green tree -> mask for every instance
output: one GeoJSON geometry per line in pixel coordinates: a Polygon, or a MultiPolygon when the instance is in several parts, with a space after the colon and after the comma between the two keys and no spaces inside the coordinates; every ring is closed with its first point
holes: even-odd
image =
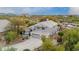
{"type": "Polygon", "coordinates": [[[28,25],[28,27],[36,24],[37,22],[36,21],[32,21],[30,20],[27,25],[28,25]]]}
{"type": "Polygon", "coordinates": [[[59,38],[58,36],[57,42],[62,42],[62,38],[64,34],[61,30],[59,33],[58,31],[59,38]]]}
{"type": "Polygon", "coordinates": [[[25,26],[26,24],[25,19],[19,16],[15,17],[10,18],[10,22],[12,23],[12,26],[11,26],[13,30],[15,30],[19,35],[20,31],[20,28],[25,26]]]}
{"type": "Polygon", "coordinates": [[[68,29],[64,30],[64,34],[63,38],[65,47],[65,50],[70,50],[71,52],[74,48],[74,45],[77,44],[78,40],[79,42],[79,29],[75,29],[77,28],[73,29],[68,29]]]}
{"type": "Polygon", "coordinates": [[[59,33],[58,31],[58,35],[62,37],[64,34],[64,33],[60,31],[59,33]]]}

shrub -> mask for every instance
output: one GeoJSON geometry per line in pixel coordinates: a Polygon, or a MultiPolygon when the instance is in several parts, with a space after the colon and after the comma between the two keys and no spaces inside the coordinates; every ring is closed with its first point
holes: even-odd
{"type": "Polygon", "coordinates": [[[16,51],[18,49],[8,46],[7,47],[1,48],[0,47],[0,51],[16,51]]]}
{"type": "Polygon", "coordinates": [[[10,31],[6,33],[5,38],[7,42],[8,43],[9,43],[14,40],[15,40],[15,39],[17,35],[17,33],[12,31],[10,31]]]}
{"type": "Polygon", "coordinates": [[[25,49],[22,51],[31,51],[29,49],[25,49]]]}
{"type": "Polygon", "coordinates": [[[63,36],[65,34],[61,31],[59,32],[58,33],[59,36],[63,36]]]}

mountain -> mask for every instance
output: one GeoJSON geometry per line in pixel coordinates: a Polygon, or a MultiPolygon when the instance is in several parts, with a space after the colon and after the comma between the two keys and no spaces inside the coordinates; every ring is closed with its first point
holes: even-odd
{"type": "Polygon", "coordinates": [[[0,13],[0,16],[16,16],[16,14],[10,13],[0,13]]]}

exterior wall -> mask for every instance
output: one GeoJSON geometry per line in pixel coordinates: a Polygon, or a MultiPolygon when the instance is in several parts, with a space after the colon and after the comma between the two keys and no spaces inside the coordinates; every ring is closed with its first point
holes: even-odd
{"type": "MultiPolygon", "coordinates": [[[[48,34],[44,34],[47,38],[50,34],[51,35],[55,34],[58,30],[58,26],[53,26],[55,27],[49,28],[44,29],[45,32],[48,32],[48,34]]],[[[39,38],[40,36],[41,38],[42,34],[38,33],[38,34],[30,32],[30,35],[33,37],[39,38]],[[35,35],[36,35],[36,36],[35,37],[35,35]],[[38,37],[38,36],[39,36],[39,37],[38,37]]],[[[25,36],[29,36],[29,34],[25,34],[25,36]]],[[[28,31],[27,31],[24,33],[28,33],[28,31]]],[[[37,31],[43,30],[41,28],[40,30],[37,31]]],[[[36,28],[36,30],[37,30],[37,29],[36,28]]],[[[32,29],[32,31],[33,31],[33,30],[32,29]]]]}
{"type": "Polygon", "coordinates": [[[38,34],[32,34],[31,37],[34,38],[41,39],[41,36],[38,34]]]}

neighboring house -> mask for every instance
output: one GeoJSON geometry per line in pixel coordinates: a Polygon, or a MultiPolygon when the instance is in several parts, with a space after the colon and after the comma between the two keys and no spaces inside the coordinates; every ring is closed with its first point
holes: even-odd
{"type": "Polygon", "coordinates": [[[4,19],[0,19],[0,33],[2,33],[6,31],[7,30],[9,29],[6,27],[10,26],[10,22],[8,20],[4,19]]]}
{"type": "Polygon", "coordinates": [[[4,19],[0,19],[0,39],[3,39],[3,36],[4,32],[8,30],[9,29],[8,26],[10,26],[10,22],[8,20],[4,19]]]}
{"type": "Polygon", "coordinates": [[[43,35],[47,37],[50,35],[51,35],[55,34],[58,30],[58,24],[57,23],[50,20],[46,20],[48,21],[44,21],[36,24],[28,28],[28,31],[26,28],[25,32],[25,36],[30,34],[30,37],[32,37],[35,38],[33,37],[37,38],[41,38],[42,34],[43,35]]]}
{"type": "Polygon", "coordinates": [[[73,23],[70,23],[64,22],[60,24],[63,26],[61,27],[69,29],[73,28],[77,28],[77,24],[73,23]]]}

